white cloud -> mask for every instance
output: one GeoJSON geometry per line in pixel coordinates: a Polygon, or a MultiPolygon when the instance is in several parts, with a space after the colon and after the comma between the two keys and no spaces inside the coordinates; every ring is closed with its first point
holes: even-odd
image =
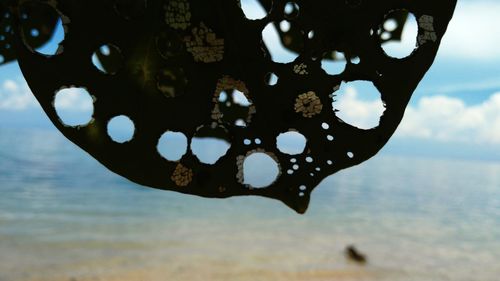
{"type": "Polygon", "coordinates": [[[336,101],[332,106],[339,111],[335,114],[345,122],[362,129],[370,129],[379,125],[379,120],[385,110],[382,100],[380,98],[380,94],[370,82],[364,82],[373,86],[367,88],[366,85],[362,85],[364,90],[362,91],[367,100],[361,100],[358,92],[355,87],[347,86],[343,92],[342,89],[336,97],[336,101]]]}
{"type": "MultiPolygon", "coordinates": [[[[483,60],[500,59],[500,37],[496,31],[500,24],[500,17],[498,17],[498,11],[500,11],[500,1],[485,0],[481,1],[463,1],[458,1],[454,17],[449,25],[447,32],[442,42],[440,49],[439,55],[443,57],[464,60],[483,60]]],[[[396,49],[398,44],[403,45],[398,48],[406,49],[411,48],[416,40],[404,40],[410,38],[416,24],[415,22],[408,22],[409,26],[404,28],[403,43],[392,43],[396,49]]]]}
{"type": "Polygon", "coordinates": [[[55,100],[54,105],[58,111],[83,112],[93,111],[93,99],[87,91],[83,88],[76,88],[68,88],[60,90],[57,94],[55,100]]]}
{"type": "Polygon", "coordinates": [[[500,25],[500,17],[498,17],[498,11],[500,11],[500,1],[486,1],[458,1],[456,12],[443,41],[442,46],[442,55],[456,58],[469,59],[500,59],[500,37],[497,30],[500,25]]]}
{"type": "Polygon", "coordinates": [[[6,80],[1,84],[0,89],[0,110],[6,110],[19,111],[24,110],[35,107],[39,104],[31,93],[31,92],[25,81],[21,80],[16,81],[12,80],[6,80]]]}
{"type": "MultiPolygon", "coordinates": [[[[0,110],[11,111],[23,111],[40,107],[38,102],[32,93],[27,84],[21,77],[17,80],[6,79],[0,85],[0,110]]],[[[55,103],[58,110],[75,113],[82,112],[87,112],[93,110],[93,99],[84,88],[68,88],[60,91],[57,96],[56,103],[55,103]]]]}
{"type": "MultiPolygon", "coordinates": [[[[458,2],[454,17],[450,24],[441,45],[439,55],[446,58],[465,60],[485,60],[500,59],[500,37],[496,31],[500,25],[500,17],[497,15],[500,10],[500,1],[487,0],[473,1],[467,1],[463,0],[458,2]]],[[[403,57],[409,55],[414,48],[416,42],[415,33],[417,23],[410,20],[404,30],[402,42],[393,42],[385,44],[384,48],[394,56],[399,57],[403,57]]],[[[274,26],[269,26],[263,33],[266,44],[270,50],[272,55],[275,60],[286,62],[293,60],[296,56],[282,46],[277,32],[274,26]]],[[[253,11],[254,14],[261,12],[258,7],[254,7],[248,11],[253,11]]]]}
{"type": "MultiPolygon", "coordinates": [[[[409,139],[423,139],[446,142],[477,144],[500,144],[500,93],[496,93],[487,100],[480,104],[468,106],[465,102],[460,99],[446,96],[423,97],[416,106],[409,106],[406,111],[405,116],[394,137],[409,139]]],[[[378,101],[362,100],[358,96],[357,91],[352,88],[348,88],[345,92],[344,97],[341,101],[345,112],[343,116],[349,116],[349,123],[353,125],[353,121],[362,124],[372,124],[375,120],[379,121],[380,110],[378,101]]]]}
{"type": "Polygon", "coordinates": [[[476,105],[468,106],[461,100],[457,98],[442,96],[426,97],[421,99],[416,107],[409,107],[406,112],[405,117],[397,133],[397,137],[412,138],[420,138],[429,139],[447,142],[462,142],[480,144],[500,144],[500,93],[496,93],[487,100],[480,104],[476,105]]]}

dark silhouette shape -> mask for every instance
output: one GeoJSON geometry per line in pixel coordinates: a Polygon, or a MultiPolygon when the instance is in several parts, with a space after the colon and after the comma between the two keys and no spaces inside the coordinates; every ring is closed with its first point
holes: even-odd
{"type": "Polygon", "coordinates": [[[367,262],[367,260],[366,256],[362,253],[358,251],[354,245],[349,245],[345,250],[345,254],[348,259],[357,263],[364,264],[368,263],[367,262]]]}
{"type": "Polygon", "coordinates": [[[306,212],[312,190],[327,176],[358,164],[372,157],[385,145],[396,129],[413,92],[435,58],[442,37],[453,14],[456,0],[424,0],[401,3],[400,10],[415,14],[419,25],[418,45],[413,53],[404,59],[391,58],[383,51],[379,32],[388,15],[394,11],[393,1],[294,1],[301,13],[292,19],[294,28],[300,29],[304,43],[298,47],[296,60],[288,64],[276,63],[264,48],[262,31],[266,25],[285,18],[285,5],[291,1],[275,0],[267,18],[254,21],[246,19],[236,0],[108,0],[61,0],[57,1],[35,1],[60,13],[67,33],[60,54],[46,57],[37,53],[18,35],[14,41],[19,63],[30,87],[50,119],[64,135],[111,170],[137,183],[156,188],[213,198],[247,195],[263,196],[280,200],[299,213],[306,212]],[[356,128],[337,118],[332,103],[341,84],[357,80],[370,80],[380,92],[387,108],[378,127],[368,130],[356,128]],[[159,154],[156,147],[159,139],[167,131],[181,132],[190,141],[197,135],[223,140],[231,144],[228,152],[213,165],[203,164],[189,148],[180,161],[168,161],[159,154]],[[94,98],[93,121],[72,128],[61,122],[53,103],[55,94],[64,87],[84,87],[94,98]],[[265,153],[277,163],[280,172],[276,180],[267,188],[254,188],[244,181],[244,160],[253,153],[265,153]],[[135,124],[135,133],[133,139],[124,143],[113,142],[107,131],[107,122],[119,115],[127,115],[135,124]],[[306,148],[300,155],[288,155],[277,150],[276,139],[280,134],[291,130],[298,131],[307,138],[306,148]],[[323,71],[320,58],[335,51],[340,51],[360,57],[359,64],[347,60],[345,70],[337,75],[330,75],[323,71]],[[104,44],[112,44],[121,58],[120,66],[114,65],[115,58],[105,62],[102,54],[97,53],[105,65],[112,64],[114,72],[104,73],[92,64],[91,56],[104,44]],[[250,105],[221,104],[221,95],[236,92],[245,96],[250,105]],[[279,77],[276,85],[269,85],[269,72],[279,77]],[[313,38],[307,37],[311,28],[316,32],[313,38]]]}
{"type": "MultiPolygon", "coordinates": [[[[22,27],[25,43],[33,48],[37,48],[42,46],[50,40],[54,33],[58,18],[58,14],[54,10],[54,9],[45,5],[40,5],[35,1],[25,3],[19,13],[19,20],[22,27]]],[[[14,23],[14,15],[9,7],[11,7],[17,1],[5,0],[0,0],[0,65],[10,62],[16,59],[16,55],[14,37],[14,32],[15,28],[14,23]]]]}

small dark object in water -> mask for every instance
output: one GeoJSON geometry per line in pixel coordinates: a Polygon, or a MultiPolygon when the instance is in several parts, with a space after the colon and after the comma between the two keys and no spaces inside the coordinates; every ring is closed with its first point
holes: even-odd
{"type": "Polygon", "coordinates": [[[367,259],[365,255],[361,253],[352,245],[351,245],[346,248],[345,253],[346,257],[350,260],[358,263],[365,264],[367,261],[367,259]]]}

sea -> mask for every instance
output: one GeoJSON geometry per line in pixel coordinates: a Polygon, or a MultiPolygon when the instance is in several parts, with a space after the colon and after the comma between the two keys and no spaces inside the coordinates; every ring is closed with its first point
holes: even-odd
{"type": "Polygon", "coordinates": [[[306,215],[298,215],[279,202],[259,197],[244,197],[225,199],[208,199],[151,189],[137,185],[109,171],[54,130],[38,129],[0,129],[0,281],[49,280],[256,280],[409,280],[498,281],[500,274],[500,162],[396,155],[383,153],[360,165],[327,177],[313,193],[310,207],[306,215]],[[367,257],[367,264],[358,264],[347,259],[343,252],[348,245],[353,245],[367,257]]]}

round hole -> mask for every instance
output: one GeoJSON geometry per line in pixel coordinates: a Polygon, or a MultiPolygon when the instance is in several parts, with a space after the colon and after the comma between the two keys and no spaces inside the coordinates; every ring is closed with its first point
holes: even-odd
{"type": "Polygon", "coordinates": [[[168,131],[161,136],[157,145],[157,149],[161,156],[170,161],[177,161],[181,159],[185,155],[187,151],[188,143],[187,137],[182,133],[178,132],[168,131]]]}
{"type": "Polygon", "coordinates": [[[335,138],[331,135],[328,135],[327,138],[328,141],[333,141],[334,139],[335,138]]]}
{"type": "Polygon", "coordinates": [[[114,45],[110,44],[105,44],[107,45],[102,45],[99,49],[94,52],[92,56],[92,62],[95,67],[101,72],[107,74],[116,74],[122,66],[123,60],[120,49],[114,45]]]}
{"type": "MultiPolygon", "coordinates": [[[[227,131],[222,127],[217,127],[213,128],[208,126],[204,126],[198,130],[195,136],[191,142],[191,149],[192,153],[196,156],[201,163],[212,165],[214,164],[225,155],[226,155],[230,148],[231,148],[231,144],[228,139],[227,135],[227,131]]],[[[251,144],[251,140],[244,140],[244,143],[247,145],[251,144]]]]}
{"type": "Polygon", "coordinates": [[[327,164],[329,165],[333,165],[333,161],[329,160],[327,160],[327,164]]]}
{"type": "Polygon", "coordinates": [[[300,8],[298,4],[294,2],[289,2],[285,4],[284,11],[284,17],[290,20],[297,18],[299,16],[300,8]]]}
{"type": "Polygon", "coordinates": [[[267,187],[277,180],[280,172],[279,165],[272,157],[265,153],[257,152],[258,153],[253,153],[246,157],[244,161],[243,166],[244,183],[254,188],[262,188],[267,187]]]}
{"type": "Polygon", "coordinates": [[[40,35],[40,31],[39,33],[38,29],[32,29],[30,33],[31,36],[34,37],[38,37],[40,35]]]}
{"type": "Polygon", "coordinates": [[[126,116],[122,115],[112,118],[108,123],[107,128],[108,134],[113,141],[119,143],[123,143],[128,142],[132,140],[135,132],[135,126],[132,120],[126,116]]]}
{"type": "Polygon", "coordinates": [[[352,152],[348,152],[347,155],[350,159],[353,159],[354,157],[354,153],[352,152]]]}
{"type": "Polygon", "coordinates": [[[223,103],[227,102],[228,98],[227,92],[226,91],[222,91],[219,95],[218,100],[219,102],[223,103]]]}
{"type": "MultiPolygon", "coordinates": [[[[20,26],[24,35],[23,40],[25,45],[30,49],[39,54],[47,56],[52,56],[57,54],[59,50],[59,44],[64,40],[65,34],[62,20],[58,12],[51,6],[45,3],[33,1],[26,1],[20,5],[21,20],[20,26]],[[41,20],[39,15],[43,15],[44,23],[43,27],[39,28],[33,28],[33,20],[41,20]]],[[[5,30],[6,34],[12,32],[12,28],[9,25],[5,30]]]]}
{"type": "Polygon", "coordinates": [[[385,113],[385,106],[380,93],[373,83],[366,81],[354,81],[342,85],[336,96],[336,100],[332,104],[336,116],[346,123],[361,129],[371,129],[379,126],[381,116],[385,113]]]}
{"type": "Polygon", "coordinates": [[[328,123],[324,122],[322,123],[322,127],[324,130],[328,130],[330,127],[328,123]]]}
{"type": "Polygon", "coordinates": [[[291,155],[296,155],[300,154],[304,152],[306,146],[307,140],[304,135],[300,134],[299,132],[293,131],[288,131],[290,132],[283,133],[278,136],[276,140],[277,142],[277,147],[280,152],[291,155]]]}
{"type": "Polygon", "coordinates": [[[311,157],[306,157],[306,162],[311,163],[313,162],[313,158],[311,157]]]}
{"type": "MultiPolygon", "coordinates": [[[[391,37],[390,28],[391,30],[390,22],[388,25],[389,29],[386,29],[385,26],[389,20],[384,23],[383,29],[379,30],[379,34],[381,35],[381,39],[388,42],[383,43],[382,47],[384,51],[389,57],[401,59],[410,56],[417,46],[418,28],[418,23],[416,18],[413,13],[409,13],[407,21],[404,26],[402,34],[401,41],[388,41],[391,37]],[[384,28],[387,31],[383,31],[384,28]]],[[[407,11],[397,10],[390,13],[387,18],[392,18],[396,14],[402,13],[407,11]]]]}
{"type": "Polygon", "coordinates": [[[385,21],[383,26],[386,31],[391,32],[395,31],[398,27],[398,24],[396,20],[391,18],[385,21]]]}
{"type": "Polygon", "coordinates": [[[86,125],[91,122],[94,109],[94,101],[92,97],[85,88],[79,88],[73,87],[60,90],[55,96],[53,105],[60,120],[64,125],[73,127],[86,125]]]}
{"type": "Polygon", "coordinates": [[[354,57],[350,59],[350,61],[351,63],[356,65],[360,63],[361,61],[362,60],[358,57],[354,57]]]}
{"type": "Polygon", "coordinates": [[[274,73],[271,72],[267,74],[265,78],[266,84],[270,86],[273,86],[277,85],[279,79],[278,76],[274,73]]]}
{"type": "Polygon", "coordinates": [[[302,191],[308,190],[306,189],[308,188],[304,185],[302,185],[298,188],[302,191]]]}
{"type": "Polygon", "coordinates": [[[344,72],[346,68],[346,64],[345,57],[344,53],[340,52],[333,52],[333,56],[335,59],[326,58],[322,59],[321,64],[322,69],[328,74],[331,75],[338,75],[344,72]]]}
{"type": "Polygon", "coordinates": [[[280,25],[280,30],[285,33],[289,31],[290,31],[291,27],[291,23],[288,21],[284,20],[280,22],[279,27],[280,25]]]}

